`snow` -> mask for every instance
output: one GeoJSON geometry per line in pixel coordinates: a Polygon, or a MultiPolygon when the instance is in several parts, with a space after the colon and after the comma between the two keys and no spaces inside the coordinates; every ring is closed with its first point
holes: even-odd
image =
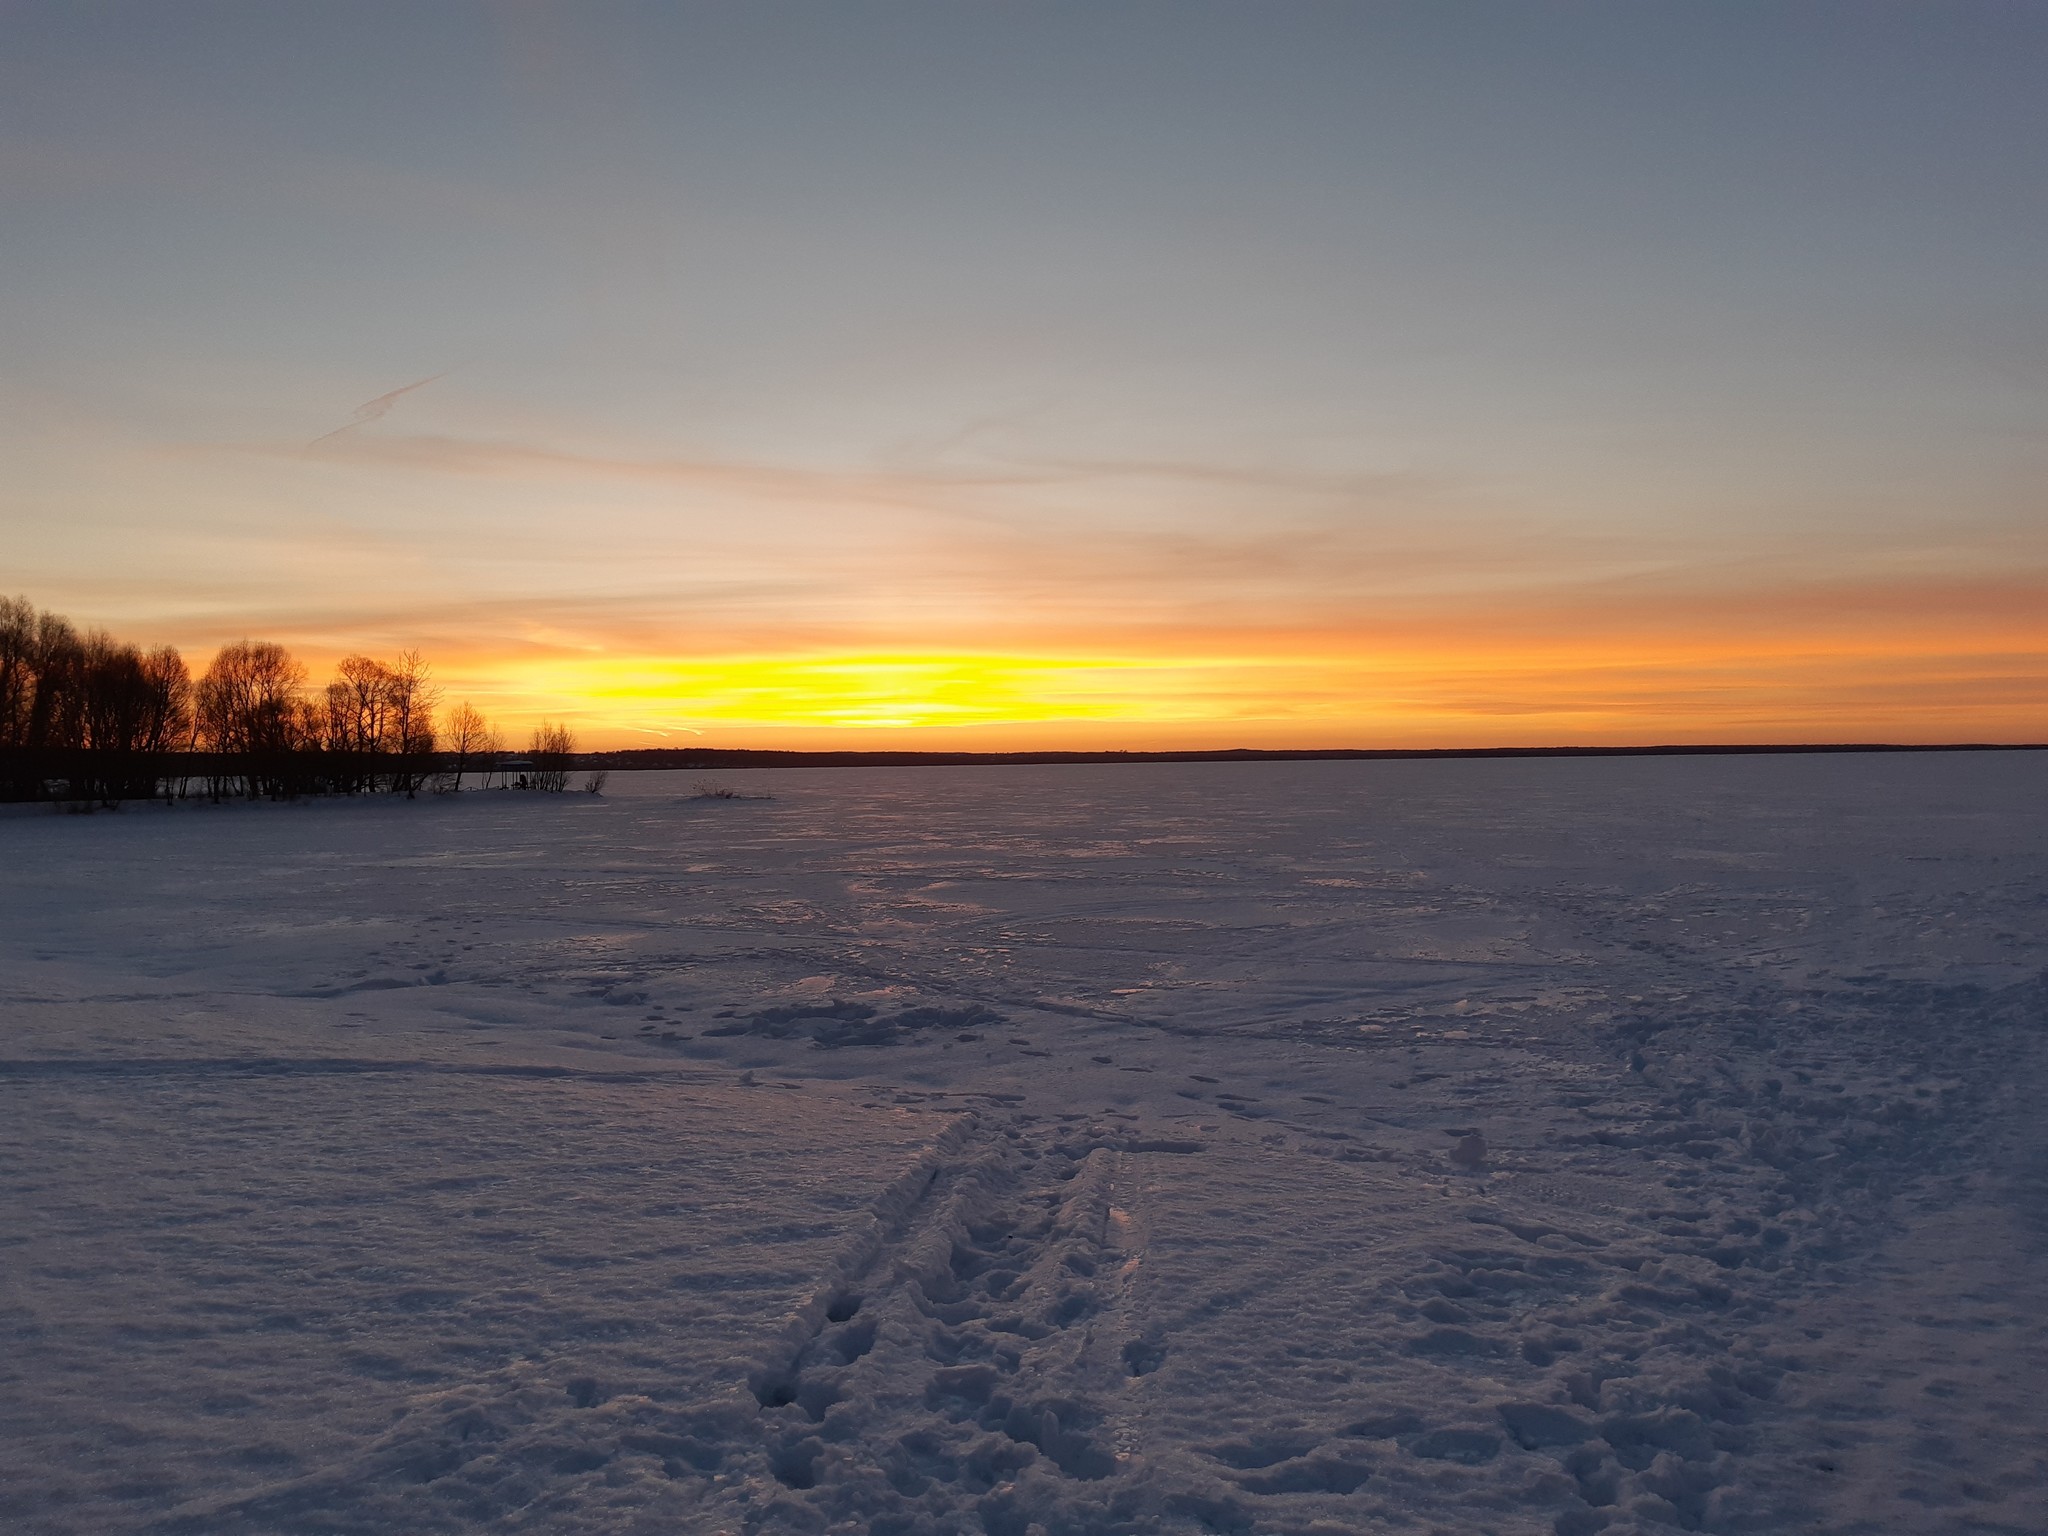
{"type": "Polygon", "coordinates": [[[2048,759],[2036,753],[1908,756],[781,771],[720,776],[763,800],[703,796],[698,775],[614,774],[605,794],[158,809],[0,820],[0,1525],[25,1532],[1259,1532],[2048,1531],[2048,1127],[2040,1115],[2048,935],[2048,759]]]}

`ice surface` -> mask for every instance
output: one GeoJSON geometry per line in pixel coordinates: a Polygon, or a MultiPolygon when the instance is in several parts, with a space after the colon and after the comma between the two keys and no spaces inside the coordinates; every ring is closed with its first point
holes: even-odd
{"type": "Polygon", "coordinates": [[[1233,1532],[2048,1531],[2048,1127],[2039,1113],[2048,920],[2048,758],[1943,756],[792,771],[724,776],[773,800],[701,798],[694,775],[614,775],[604,797],[472,793],[453,800],[190,808],[0,822],[0,1525],[28,1532],[1233,1532]]]}

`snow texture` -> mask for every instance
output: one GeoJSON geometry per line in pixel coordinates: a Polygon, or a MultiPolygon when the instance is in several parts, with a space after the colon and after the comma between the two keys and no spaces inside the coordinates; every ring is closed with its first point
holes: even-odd
{"type": "Polygon", "coordinates": [[[2040,1112],[2048,983],[2048,757],[1943,756],[786,771],[728,776],[757,799],[704,797],[691,775],[614,775],[607,793],[11,816],[0,828],[0,1528],[27,1533],[966,1533],[2048,1532],[2048,1126],[2040,1112]]]}

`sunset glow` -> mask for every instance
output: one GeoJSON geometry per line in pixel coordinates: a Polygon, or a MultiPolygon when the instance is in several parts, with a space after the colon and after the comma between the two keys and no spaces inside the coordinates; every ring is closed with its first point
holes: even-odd
{"type": "Polygon", "coordinates": [[[15,18],[0,167],[11,216],[0,233],[2,590],[194,661],[243,636],[283,641],[319,671],[348,653],[425,652],[449,701],[470,699],[517,736],[542,718],[572,720],[586,745],[1312,746],[2048,738],[2048,524],[2037,154],[2047,134],[2021,19],[1965,27],[1906,12],[1864,29],[1619,4],[1548,18],[1434,6],[1027,13],[537,9],[227,10],[207,21],[143,7],[112,31],[52,6],[15,18]]]}
{"type": "Polygon", "coordinates": [[[1960,740],[1973,731],[2020,740],[2043,715],[2039,636],[1870,636],[1827,639],[1757,634],[1742,649],[1673,638],[1600,648],[1569,642],[1456,649],[1382,639],[1377,645],[1336,636],[1269,640],[1267,646],[1166,654],[834,653],[701,658],[572,656],[528,663],[473,657],[449,678],[511,719],[569,718],[607,746],[703,745],[1044,747],[1403,746],[1745,740],[1960,740]]]}

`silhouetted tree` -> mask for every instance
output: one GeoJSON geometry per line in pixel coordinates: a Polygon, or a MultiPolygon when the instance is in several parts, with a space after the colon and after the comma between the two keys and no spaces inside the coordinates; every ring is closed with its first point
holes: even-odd
{"type": "Polygon", "coordinates": [[[78,765],[71,791],[80,798],[97,798],[110,805],[122,799],[153,796],[158,775],[151,755],[166,729],[161,687],[167,680],[141,651],[96,630],[87,633],[79,644],[75,671],[78,765]]]}
{"type": "Polygon", "coordinates": [[[393,788],[412,797],[431,771],[436,743],[433,714],[439,700],[439,690],[430,680],[430,668],[416,650],[404,652],[390,674],[391,742],[400,764],[393,788]]]}
{"type": "Polygon", "coordinates": [[[25,749],[28,722],[36,681],[34,646],[38,612],[25,599],[0,597],[0,752],[13,754],[25,749]]]}
{"type": "Polygon", "coordinates": [[[188,668],[180,653],[171,646],[159,646],[142,655],[143,683],[148,697],[140,749],[153,760],[148,793],[154,794],[160,778],[167,801],[182,792],[182,775],[175,786],[169,769],[175,755],[188,751],[192,743],[193,721],[192,707],[193,687],[188,668]]]}
{"type": "Polygon", "coordinates": [[[338,665],[336,677],[326,687],[321,708],[323,744],[331,759],[326,766],[332,786],[341,792],[376,791],[380,778],[389,789],[411,795],[434,769],[435,740],[432,715],[439,694],[429,681],[429,668],[416,651],[404,653],[394,667],[361,655],[349,655],[338,665]]]}
{"type": "Polygon", "coordinates": [[[379,662],[361,655],[350,655],[338,664],[336,677],[324,689],[322,743],[334,761],[329,764],[332,787],[343,793],[375,790],[376,757],[388,749],[391,671],[379,662]]]}
{"type": "MultiPolygon", "coordinates": [[[[305,670],[282,645],[246,640],[222,647],[194,692],[194,713],[199,740],[204,748],[223,757],[241,759],[240,775],[248,798],[292,793],[299,785],[288,756],[318,742],[318,721],[304,697],[305,670]]],[[[215,797],[223,793],[228,773],[216,773],[215,797]]]]}
{"type": "Polygon", "coordinates": [[[38,610],[22,599],[0,601],[0,748],[9,795],[16,798],[41,798],[52,781],[64,780],[71,792],[79,792],[72,780],[82,777],[85,715],[83,648],[75,629],[59,616],[38,610]]]}
{"type": "Polygon", "coordinates": [[[67,620],[45,611],[36,615],[29,642],[29,658],[34,677],[26,720],[24,745],[32,754],[75,749],[82,744],[82,662],[80,638],[67,620]]]}
{"type": "Polygon", "coordinates": [[[142,742],[144,750],[157,754],[187,750],[191,741],[193,687],[188,668],[180,653],[171,646],[159,646],[142,655],[143,682],[149,696],[142,742]]]}
{"type": "Polygon", "coordinates": [[[449,770],[452,776],[451,787],[460,791],[462,777],[469,764],[489,750],[493,733],[486,718],[465,700],[449,710],[445,725],[443,748],[452,759],[449,770]]]}
{"type": "MultiPolygon", "coordinates": [[[[213,798],[388,789],[412,796],[422,784],[444,782],[480,765],[488,778],[503,750],[503,738],[474,707],[464,702],[448,718],[453,759],[441,752],[435,717],[440,698],[428,662],[415,650],[388,664],[359,654],[343,658],[331,683],[309,697],[305,669],[281,644],[245,640],[221,647],[196,685],[181,655],[168,645],[147,651],[97,630],[86,632],[20,598],[0,598],[0,800],[65,796],[91,803],[183,792],[193,775],[204,775],[213,798]]],[[[549,725],[535,737],[545,750],[550,787],[565,788],[574,740],[566,728],[549,725]]]]}
{"type": "Polygon", "coordinates": [[[536,788],[557,793],[567,790],[570,774],[570,758],[575,750],[575,738],[567,725],[544,721],[531,733],[529,755],[534,767],[533,781],[536,788]]]}
{"type": "Polygon", "coordinates": [[[0,599],[0,797],[36,799],[53,792],[87,802],[154,796],[165,771],[162,756],[188,746],[190,682],[181,657],[169,646],[146,653],[97,630],[81,635],[60,616],[39,612],[23,599],[0,599]]]}

